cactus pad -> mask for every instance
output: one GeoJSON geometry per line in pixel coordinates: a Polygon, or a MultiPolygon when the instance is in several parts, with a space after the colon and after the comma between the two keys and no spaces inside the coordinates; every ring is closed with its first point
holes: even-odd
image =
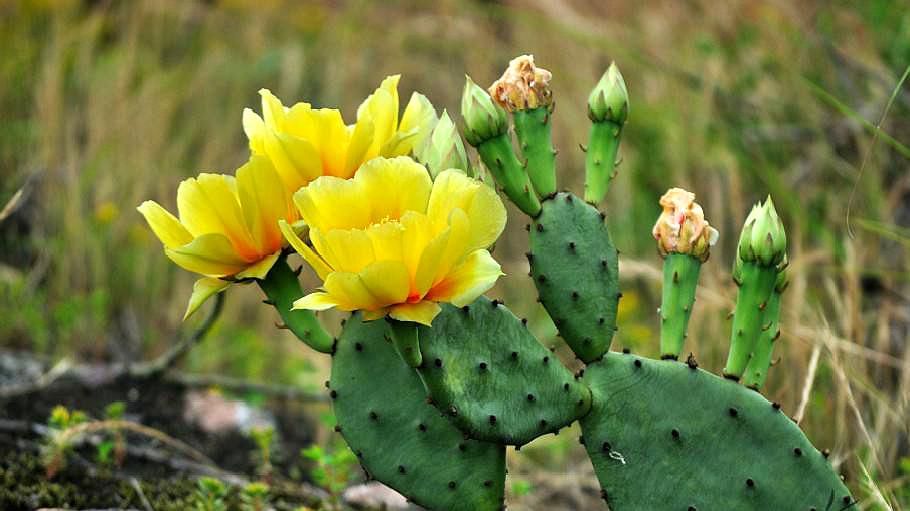
{"type": "Polygon", "coordinates": [[[513,445],[522,445],[541,435],[557,431],[587,413],[590,408],[590,391],[572,375],[550,351],[539,343],[522,322],[503,305],[482,297],[470,305],[462,308],[445,305],[431,327],[421,327],[419,333],[423,362],[418,370],[437,407],[468,435],[476,439],[513,445]]]}
{"type": "Polygon", "coordinates": [[[755,391],[680,362],[650,360],[635,356],[610,353],[601,362],[587,366],[584,380],[590,384],[594,399],[591,413],[581,421],[586,448],[593,463],[608,503],[613,511],[664,510],[763,510],[780,509],[828,511],[854,509],[854,500],[822,453],[813,447],[796,424],[778,408],[755,391]]]}
{"type": "Polygon", "coordinates": [[[388,324],[384,321],[363,322],[356,313],[346,324],[333,359],[330,387],[340,432],[370,475],[426,508],[440,510],[499,510],[504,502],[505,446],[465,439],[463,434],[426,401],[425,391],[417,373],[401,359],[388,339],[388,324]]]}
{"type": "Polygon", "coordinates": [[[618,267],[618,253],[612,242],[605,223],[605,217],[595,208],[569,193],[558,193],[542,203],[541,213],[534,221],[530,231],[531,251],[529,255],[532,274],[542,303],[558,328],[561,335],[580,359],[586,362],[597,360],[608,350],[614,333],[619,296],[618,267]]]}

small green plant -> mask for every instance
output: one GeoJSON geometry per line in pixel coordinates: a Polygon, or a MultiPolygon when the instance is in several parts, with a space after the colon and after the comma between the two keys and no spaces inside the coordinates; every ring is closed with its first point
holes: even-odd
{"type": "Polygon", "coordinates": [[[224,499],[227,494],[227,488],[224,483],[217,479],[206,477],[202,477],[197,482],[197,489],[195,494],[194,511],[227,511],[227,507],[224,499]]]}
{"type": "Polygon", "coordinates": [[[355,476],[355,468],[357,464],[357,457],[346,445],[338,443],[328,449],[315,444],[308,448],[301,450],[302,457],[315,463],[314,467],[310,472],[314,483],[326,490],[330,495],[331,504],[335,506],[339,505],[341,492],[351,483],[355,476]]]}
{"type": "Polygon", "coordinates": [[[271,462],[274,439],[274,429],[267,426],[265,427],[256,427],[250,430],[250,436],[257,445],[257,449],[254,455],[254,462],[257,468],[257,474],[264,480],[268,481],[272,475],[273,467],[271,462]]]}
{"type": "MultiPolygon", "coordinates": [[[[112,428],[110,434],[110,438],[107,438],[97,445],[96,459],[99,464],[107,466],[113,464],[118,467],[122,466],[126,453],[126,443],[124,433],[117,428],[112,428]]],[[[126,407],[125,403],[117,401],[110,404],[104,409],[104,416],[105,420],[118,421],[124,418],[126,407]]]]}
{"type": "Polygon", "coordinates": [[[269,486],[265,483],[259,482],[254,482],[246,485],[242,490],[240,495],[242,511],[265,511],[268,507],[269,486]]]}
{"type": "Polygon", "coordinates": [[[76,410],[71,411],[63,406],[57,406],[52,411],[48,420],[49,433],[42,448],[42,458],[46,471],[46,478],[51,479],[66,465],[66,459],[73,447],[73,439],[66,432],[75,426],[88,422],[88,417],[84,412],[76,410]]]}

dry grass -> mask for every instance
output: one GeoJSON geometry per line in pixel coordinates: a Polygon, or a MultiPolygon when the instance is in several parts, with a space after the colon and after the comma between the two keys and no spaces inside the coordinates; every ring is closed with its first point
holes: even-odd
{"type": "MultiPolygon", "coordinates": [[[[284,98],[341,106],[348,115],[385,74],[402,72],[402,96],[416,88],[456,115],[464,72],[482,83],[493,81],[510,57],[526,51],[553,72],[561,186],[580,190],[586,94],[611,58],[620,63],[632,96],[631,120],[624,136],[621,171],[607,204],[613,235],[622,252],[625,295],[617,345],[654,353],[659,265],[648,233],[658,210],[656,199],[671,184],[694,189],[723,238],[703,272],[691,348],[704,366],[718,371],[727,352],[726,316],[735,295],[728,273],[738,230],[752,202],[771,192],[788,226],[793,284],[784,299],[783,338],[767,394],[795,414],[816,445],[831,447],[832,459],[862,499],[862,509],[904,509],[910,507],[910,341],[910,289],[907,247],[910,243],[910,172],[901,142],[910,143],[910,89],[899,92],[882,129],[887,134],[872,151],[873,131],[859,120],[877,121],[910,55],[910,9],[900,2],[872,1],[853,6],[804,0],[655,2],[525,0],[498,4],[479,2],[337,2],[226,1],[46,2],[0,2],[0,205],[34,175],[23,229],[0,228],[0,344],[36,350],[55,357],[73,353],[86,358],[133,358],[163,352],[174,338],[192,277],[170,266],[132,208],[147,197],[173,207],[176,182],[201,170],[233,171],[246,151],[239,118],[243,106],[257,106],[256,90],[267,86],[284,98]],[[855,187],[855,238],[845,228],[847,199],[855,187]],[[869,153],[862,179],[857,168],[869,153]]],[[[272,312],[256,304],[261,297],[253,288],[232,290],[225,322],[205,353],[194,353],[190,363],[197,368],[255,375],[267,371],[293,383],[316,383],[325,364],[272,327],[272,312]]],[[[509,274],[495,290],[546,339],[554,332],[533,299],[522,255],[526,246],[521,215],[513,209],[507,234],[496,250],[509,274]]],[[[587,470],[569,440],[547,440],[515,460],[516,474],[587,470]]],[[[522,501],[534,507],[536,491],[522,501]]]]}

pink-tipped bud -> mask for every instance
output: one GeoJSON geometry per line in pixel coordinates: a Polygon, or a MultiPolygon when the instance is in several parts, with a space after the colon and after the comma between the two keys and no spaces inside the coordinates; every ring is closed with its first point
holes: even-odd
{"type": "Polygon", "coordinates": [[[663,210],[652,231],[653,235],[657,241],[658,249],[662,257],[666,257],[670,253],[685,253],[697,258],[703,262],[708,259],[711,246],[715,244],[718,238],[718,231],[709,225],[705,219],[703,209],[695,200],[695,194],[680,188],[671,188],[661,197],[660,202],[663,210]]]}

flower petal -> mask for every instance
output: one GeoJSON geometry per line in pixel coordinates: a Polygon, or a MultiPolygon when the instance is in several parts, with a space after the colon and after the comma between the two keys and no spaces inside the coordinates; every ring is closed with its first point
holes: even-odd
{"type": "Polygon", "coordinates": [[[313,292],[297,300],[293,304],[292,309],[296,310],[301,309],[315,310],[317,311],[324,310],[335,307],[339,305],[331,294],[323,292],[313,292]]]}
{"type": "Polygon", "coordinates": [[[370,217],[371,223],[378,223],[390,219],[399,219],[406,211],[414,211],[422,213],[426,211],[433,183],[426,168],[408,157],[387,158],[376,158],[364,164],[353,179],[358,182],[363,195],[363,199],[371,208],[370,217]]]}
{"type": "Polygon", "coordinates": [[[249,141],[250,150],[255,154],[265,155],[264,139],[266,127],[263,119],[250,108],[243,109],[242,121],[243,129],[249,141]]]}
{"type": "Polygon", "coordinates": [[[219,279],[205,277],[198,280],[194,283],[193,291],[188,303],[187,309],[183,318],[185,320],[194,313],[211,297],[230,286],[230,282],[219,279]]]}
{"type": "Polygon", "coordinates": [[[472,303],[476,299],[495,285],[496,280],[503,274],[500,266],[486,249],[479,249],[469,254],[461,264],[428,292],[426,298],[434,301],[447,302],[459,307],[472,303]]]}
{"type": "Polygon", "coordinates": [[[470,234],[469,230],[470,226],[467,215],[459,208],[451,212],[450,226],[447,230],[428,243],[421,256],[415,280],[415,286],[421,298],[436,284],[445,278],[448,274],[467,254],[467,244],[470,234]]]}
{"type": "Polygon", "coordinates": [[[316,250],[334,270],[339,271],[357,273],[375,260],[371,240],[365,231],[356,229],[346,230],[337,229],[326,232],[313,228],[310,232],[310,238],[316,250]]]}
{"type": "Polygon", "coordinates": [[[435,109],[429,100],[423,95],[414,91],[406,107],[397,131],[389,140],[384,143],[381,149],[381,155],[387,157],[407,155],[422,146],[435,125],[437,120],[435,109]]]}
{"type": "Polygon", "coordinates": [[[389,315],[394,319],[401,321],[409,321],[431,326],[433,320],[441,309],[437,303],[430,301],[421,301],[416,303],[411,303],[398,305],[391,307],[389,315]]]}
{"type": "Polygon", "coordinates": [[[378,261],[364,268],[359,274],[364,285],[381,307],[406,302],[410,289],[410,277],[406,266],[400,261],[378,261]]]}
{"type": "Polygon", "coordinates": [[[315,180],[294,194],[294,201],[298,208],[304,221],[313,229],[324,231],[339,229],[364,228],[370,224],[370,205],[364,200],[359,181],[355,178],[351,180],[342,179],[332,176],[324,176],[315,180]]]}
{"type": "Polygon", "coordinates": [[[280,249],[284,242],[278,225],[278,219],[295,220],[296,211],[289,203],[287,193],[270,161],[262,156],[252,155],[248,162],[237,170],[236,175],[239,198],[245,221],[261,253],[268,253],[280,249]]]}
{"type": "Polygon", "coordinates": [[[245,224],[236,192],[236,185],[233,176],[203,173],[197,177],[184,180],[178,187],[177,200],[180,221],[194,237],[217,232],[225,236],[232,242],[237,253],[249,261],[259,260],[260,254],[245,224]]]}
{"type": "Polygon", "coordinates": [[[238,255],[229,239],[221,234],[211,233],[196,237],[191,243],[178,247],[165,249],[166,254],[172,261],[186,270],[208,276],[219,277],[233,275],[243,270],[248,266],[248,262],[238,255]]]}
{"type": "Polygon", "coordinates": [[[291,226],[285,220],[279,220],[279,227],[285,238],[304,260],[312,267],[322,281],[333,271],[318,254],[302,241],[291,226]]]}
{"type": "Polygon", "coordinates": [[[471,236],[468,244],[471,250],[490,246],[501,234],[506,222],[506,210],[501,200],[494,190],[480,182],[464,175],[461,171],[452,169],[441,172],[434,182],[427,209],[427,214],[440,228],[448,223],[450,213],[455,207],[466,212],[470,221],[471,236]]]}
{"type": "Polygon", "coordinates": [[[397,87],[401,75],[393,75],[384,79],[380,86],[359,107],[357,113],[358,121],[363,117],[369,117],[374,125],[374,137],[367,157],[379,155],[380,149],[384,143],[390,139],[397,129],[399,105],[397,87]]]}
{"type": "Polygon", "coordinates": [[[236,274],[236,278],[245,278],[264,279],[267,274],[274,265],[281,253],[280,249],[275,252],[265,257],[256,263],[248,267],[244,270],[236,274]]]}
{"type": "Polygon", "coordinates": [[[354,273],[336,271],[330,274],[324,282],[323,289],[335,299],[340,309],[349,311],[358,310],[374,310],[384,306],[378,302],[366,287],[358,274],[354,273]]]}
{"type": "Polygon", "coordinates": [[[345,170],[343,175],[339,176],[347,179],[351,178],[364,162],[372,145],[375,129],[373,121],[370,117],[365,117],[357,120],[353,128],[347,152],[345,163],[345,170]]]}
{"type": "Polygon", "coordinates": [[[172,248],[181,246],[191,242],[193,238],[189,231],[170,213],[154,201],[145,201],[136,209],[142,214],[154,233],[167,248],[172,248]]]}

